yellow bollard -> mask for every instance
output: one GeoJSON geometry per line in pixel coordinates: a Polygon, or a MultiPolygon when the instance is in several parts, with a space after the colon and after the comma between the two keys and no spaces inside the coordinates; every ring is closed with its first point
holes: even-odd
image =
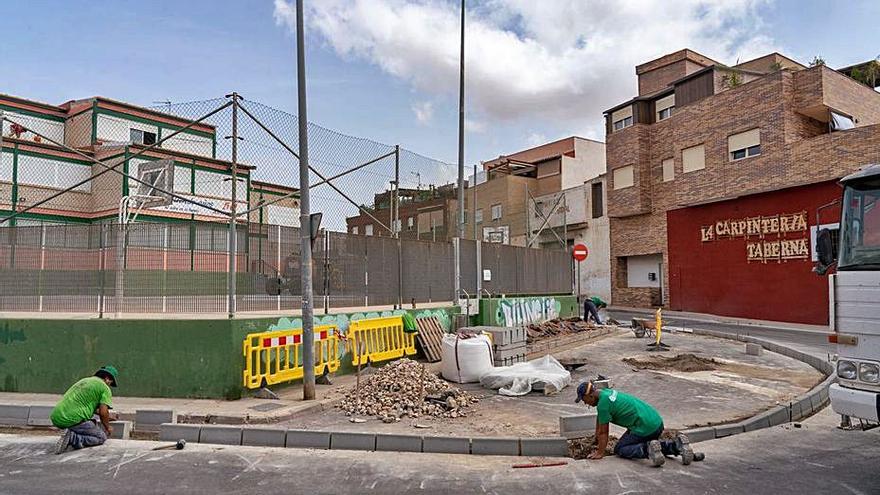
{"type": "Polygon", "coordinates": [[[656,312],[655,319],[655,323],[656,345],[659,347],[661,344],[662,321],[661,308],[658,308],[656,312]]]}

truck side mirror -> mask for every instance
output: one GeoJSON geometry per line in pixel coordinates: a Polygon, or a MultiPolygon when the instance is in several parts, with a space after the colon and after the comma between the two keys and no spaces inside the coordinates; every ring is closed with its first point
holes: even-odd
{"type": "Polygon", "coordinates": [[[833,256],[833,241],[830,229],[824,228],[818,231],[815,248],[817,255],[818,261],[814,271],[820,275],[824,275],[833,264],[836,261],[833,256]]]}

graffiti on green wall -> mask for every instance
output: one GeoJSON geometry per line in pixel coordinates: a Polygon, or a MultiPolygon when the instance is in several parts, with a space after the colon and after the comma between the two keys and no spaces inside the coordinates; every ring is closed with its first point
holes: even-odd
{"type": "Polygon", "coordinates": [[[498,305],[495,316],[497,323],[503,326],[512,326],[527,325],[533,323],[538,323],[559,317],[561,308],[561,303],[555,297],[536,297],[532,298],[522,298],[502,299],[498,301],[498,305]]]}
{"type": "MultiPolygon", "coordinates": [[[[402,315],[408,312],[412,313],[415,318],[436,317],[446,331],[450,330],[452,321],[448,311],[441,308],[436,309],[406,310],[403,309],[352,313],[326,315],[318,315],[314,316],[315,325],[336,325],[340,332],[344,334],[348,331],[351,322],[361,320],[402,315]]],[[[266,331],[276,331],[302,328],[302,319],[298,317],[293,318],[281,317],[275,324],[271,324],[266,331]]]]}

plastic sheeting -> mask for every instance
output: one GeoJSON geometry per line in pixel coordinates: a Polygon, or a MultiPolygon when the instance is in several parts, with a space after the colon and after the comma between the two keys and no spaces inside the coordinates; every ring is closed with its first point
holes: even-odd
{"type": "Polygon", "coordinates": [[[489,337],[484,334],[465,339],[459,338],[454,334],[447,334],[443,336],[442,347],[442,354],[441,373],[444,379],[458,383],[470,383],[479,382],[481,377],[493,369],[492,345],[489,337]]]}
{"type": "Polygon", "coordinates": [[[501,395],[512,396],[519,396],[528,394],[533,390],[543,390],[545,395],[554,394],[571,384],[571,374],[552,356],[548,355],[541,358],[527,362],[505,367],[498,367],[480,377],[481,386],[492,389],[498,389],[501,395]]]}

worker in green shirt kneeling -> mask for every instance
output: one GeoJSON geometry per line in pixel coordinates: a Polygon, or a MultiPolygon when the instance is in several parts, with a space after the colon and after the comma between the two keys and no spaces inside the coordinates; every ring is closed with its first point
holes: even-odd
{"type": "Polygon", "coordinates": [[[612,389],[597,390],[591,381],[582,383],[578,386],[576,402],[581,402],[597,408],[597,420],[596,433],[597,445],[596,450],[589,455],[588,459],[600,459],[604,456],[608,441],[610,422],[628,429],[615,445],[614,452],[619,457],[631,459],[647,458],[651,460],[654,466],[663,466],[666,456],[681,456],[683,464],[687,465],[696,460],[703,460],[704,454],[693,452],[686,435],[679,432],[674,440],[659,440],[664,429],[663,420],[657,411],[647,403],[631,395],[612,389]]]}
{"type": "Polygon", "coordinates": [[[115,367],[107,365],[101,368],[92,376],[81,379],[69,388],[50,414],[50,419],[54,426],[64,431],[56,446],[55,451],[58,455],[69,448],[78,449],[102,445],[112,433],[111,420],[109,410],[112,406],[112,395],[110,387],[116,387],[118,372],[115,367]]]}

